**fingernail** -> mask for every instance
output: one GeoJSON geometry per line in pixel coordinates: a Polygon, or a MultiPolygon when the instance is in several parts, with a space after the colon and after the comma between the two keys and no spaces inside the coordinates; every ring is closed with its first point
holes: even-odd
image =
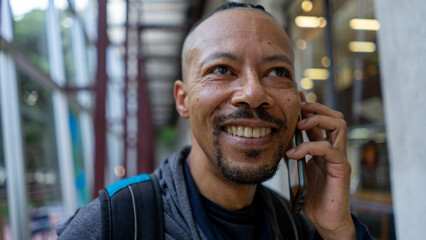
{"type": "Polygon", "coordinates": [[[295,152],[295,149],[291,149],[287,151],[286,150],[286,154],[291,154],[295,152]]]}

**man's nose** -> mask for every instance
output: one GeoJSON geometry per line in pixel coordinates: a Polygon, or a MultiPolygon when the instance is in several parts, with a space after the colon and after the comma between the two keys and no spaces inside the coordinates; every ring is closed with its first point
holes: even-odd
{"type": "Polygon", "coordinates": [[[272,107],[274,102],[273,100],[266,90],[265,86],[261,83],[262,79],[254,74],[248,74],[242,77],[242,83],[240,83],[239,89],[234,95],[232,99],[232,105],[248,105],[249,107],[254,109],[260,107],[272,107]]]}

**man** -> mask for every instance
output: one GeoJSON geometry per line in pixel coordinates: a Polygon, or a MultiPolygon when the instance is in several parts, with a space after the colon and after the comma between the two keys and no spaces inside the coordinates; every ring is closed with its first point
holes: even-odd
{"type": "MultiPolygon", "coordinates": [[[[166,239],[295,239],[297,235],[305,239],[310,235],[325,239],[358,239],[369,238],[368,230],[350,213],[349,198],[349,181],[351,168],[346,158],[346,125],[342,114],[317,103],[307,103],[303,95],[297,91],[293,68],[294,56],[289,38],[278,22],[260,7],[245,4],[227,3],[194,27],[185,40],[182,52],[182,81],[176,81],[174,92],[177,110],[181,117],[189,119],[191,132],[192,146],[183,149],[166,159],[155,173],[159,177],[164,207],[164,223],[166,239]],[[274,175],[282,158],[299,159],[308,154],[315,156],[307,165],[309,188],[303,211],[309,222],[304,222],[304,216],[291,216],[286,211],[287,207],[279,207],[280,198],[260,184],[274,175]],[[311,142],[303,143],[291,150],[291,143],[296,127],[307,132],[311,142]],[[278,224],[283,215],[290,219],[286,225],[278,224]],[[293,229],[290,222],[299,222],[298,229],[293,229]],[[314,226],[317,232],[313,235],[309,226],[314,226]],[[301,113],[303,120],[298,120],[301,113]]],[[[67,225],[58,231],[62,239],[72,238],[79,234],[94,239],[101,238],[99,200],[95,200],[81,209],[67,225]]]]}

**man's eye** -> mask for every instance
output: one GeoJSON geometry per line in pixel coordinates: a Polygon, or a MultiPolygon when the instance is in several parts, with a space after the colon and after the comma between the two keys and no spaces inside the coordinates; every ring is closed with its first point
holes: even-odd
{"type": "Polygon", "coordinates": [[[213,69],[212,73],[223,75],[227,75],[232,73],[231,72],[227,66],[220,65],[213,69]]]}
{"type": "Polygon", "coordinates": [[[271,70],[267,75],[267,76],[276,77],[284,77],[289,78],[290,76],[290,72],[287,70],[283,68],[275,68],[271,70]]]}

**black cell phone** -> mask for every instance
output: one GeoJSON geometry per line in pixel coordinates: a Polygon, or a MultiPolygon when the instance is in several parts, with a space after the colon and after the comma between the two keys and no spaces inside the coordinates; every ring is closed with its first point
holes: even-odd
{"type": "MultiPolygon", "coordinates": [[[[290,201],[290,208],[293,213],[299,213],[303,206],[305,197],[307,193],[308,189],[306,175],[306,160],[304,156],[303,158],[295,160],[290,159],[286,159],[288,172],[289,181],[290,201]]],[[[296,128],[294,136],[294,146],[300,145],[303,141],[302,131],[296,128]]]]}

